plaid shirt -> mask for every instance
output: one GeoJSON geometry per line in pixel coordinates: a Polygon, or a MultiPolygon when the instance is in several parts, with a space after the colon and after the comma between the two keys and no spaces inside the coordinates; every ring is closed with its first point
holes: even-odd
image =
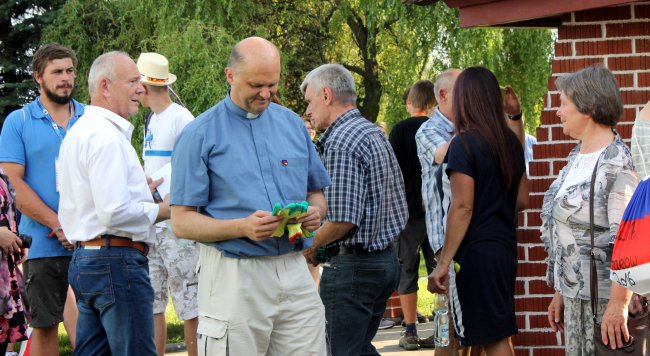
{"type": "Polygon", "coordinates": [[[420,127],[415,136],[418,154],[422,168],[422,198],[425,206],[427,233],[431,246],[436,253],[444,244],[445,235],[443,218],[444,214],[442,206],[442,201],[438,191],[436,175],[439,165],[435,163],[434,156],[437,149],[442,145],[450,141],[453,135],[453,125],[437,108],[434,115],[420,127]]]}
{"type": "Polygon", "coordinates": [[[327,221],[336,222],[348,222],[357,225],[342,238],[327,246],[359,246],[368,251],[384,250],[394,240],[405,226],[408,215],[402,175],[391,145],[380,130],[362,116],[357,108],[350,110],[341,116],[325,131],[316,144],[319,152],[332,181],[331,186],[325,188],[324,192],[328,205],[327,221]]]}

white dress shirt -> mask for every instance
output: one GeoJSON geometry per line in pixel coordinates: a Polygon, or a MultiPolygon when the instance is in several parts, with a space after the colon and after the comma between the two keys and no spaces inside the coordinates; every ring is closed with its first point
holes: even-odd
{"type": "Polygon", "coordinates": [[[60,192],[59,213],[59,220],[68,240],[74,242],[91,240],[102,234],[111,234],[126,237],[151,244],[154,240],[155,232],[153,225],[160,209],[154,202],[146,181],[145,175],[135,150],[130,142],[134,127],[131,123],[109,110],[95,106],[86,106],[85,113],[67,134],[60,148],[57,172],[60,192]]]}

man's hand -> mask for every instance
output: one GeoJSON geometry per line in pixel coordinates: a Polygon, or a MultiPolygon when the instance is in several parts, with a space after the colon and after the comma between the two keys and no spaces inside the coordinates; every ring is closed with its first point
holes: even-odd
{"type": "Polygon", "coordinates": [[[508,85],[509,86],[505,86],[506,92],[505,90],[504,106],[504,110],[505,114],[512,116],[517,115],[521,113],[521,107],[520,102],[517,95],[512,87],[508,85]]]}
{"type": "Polygon", "coordinates": [[[305,258],[310,265],[314,266],[318,266],[319,263],[316,260],[317,249],[313,247],[310,247],[310,248],[303,250],[302,253],[305,258]]]}
{"type": "Polygon", "coordinates": [[[164,178],[162,177],[154,181],[150,177],[146,177],[148,185],[153,198],[156,203],[160,203],[161,202],[160,197],[156,197],[156,188],[162,184],[164,180],[164,178]]]}
{"type": "MultiPolygon", "coordinates": [[[[624,302],[612,299],[611,298],[602,317],[601,328],[601,337],[604,344],[609,345],[613,349],[620,348],[623,346],[624,342],[629,340],[629,331],[627,327],[627,308],[624,302]]],[[[595,337],[599,337],[596,334],[595,337]]]]}
{"type": "Polygon", "coordinates": [[[245,236],[255,241],[262,241],[269,237],[282,221],[284,217],[277,216],[273,216],[271,212],[258,210],[244,219],[242,227],[243,236],[245,236]]]}
{"type": "Polygon", "coordinates": [[[555,332],[559,331],[563,333],[564,331],[564,325],[563,320],[564,310],[563,297],[559,292],[555,292],[554,296],[548,308],[548,318],[549,324],[553,330],[555,332]]]}
{"type": "Polygon", "coordinates": [[[166,194],[163,200],[157,203],[159,208],[159,211],[155,221],[156,223],[167,220],[171,218],[170,196],[170,194],[166,194]]]}
{"type": "Polygon", "coordinates": [[[65,248],[70,251],[74,250],[74,245],[71,244],[67,239],[65,234],[62,229],[58,229],[52,230],[55,231],[55,235],[58,240],[63,246],[65,248]]]}
{"type": "Polygon", "coordinates": [[[427,288],[429,292],[434,293],[445,293],[447,290],[446,286],[448,283],[449,265],[438,264],[434,271],[429,275],[428,280],[428,284],[427,288]]]}
{"type": "Polygon", "coordinates": [[[434,156],[434,163],[437,164],[441,164],[443,161],[445,156],[446,156],[449,146],[449,142],[446,143],[441,145],[436,149],[434,156]]]}
{"type": "Polygon", "coordinates": [[[289,219],[289,223],[296,223],[301,222],[303,227],[311,231],[314,231],[320,227],[321,223],[321,218],[320,209],[314,206],[309,205],[306,215],[298,218],[289,219]]]}

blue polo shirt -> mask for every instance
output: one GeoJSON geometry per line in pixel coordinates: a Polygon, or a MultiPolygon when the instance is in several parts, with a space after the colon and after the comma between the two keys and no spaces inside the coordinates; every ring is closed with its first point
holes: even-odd
{"type": "MultiPolygon", "coordinates": [[[[25,167],[24,180],[49,208],[57,213],[59,202],[59,194],[56,189],[56,176],[55,163],[61,143],[67,130],[57,126],[44,109],[38,98],[24,107],[9,114],[5,120],[0,137],[0,162],[8,162],[20,164],[25,167]]],[[[65,249],[56,237],[48,237],[51,229],[23,214],[20,221],[19,230],[21,234],[31,235],[34,240],[27,258],[32,259],[50,257],[69,256],[73,253],[65,249]]],[[[71,127],[84,112],[84,106],[73,99],[74,115],[70,120],[67,129],[71,127]]]]}
{"type": "MultiPolygon", "coordinates": [[[[275,203],[288,204],[305,200],[307,192],[320,190],[330,184],[330,180],[300,117],[288,109],[273,103],[256,118],[247,118],[247,112],[236,106],[229,96],[190,122],[178,137],[173,150],[172,160],[171,205],[197,206],[201,214],[220,219],[232,219],[246,217],[258,210],[271,211],[275,203]]],[[[270,238],[258,243],[245,237],[209,244],[221,250],[226,256],[239,258],[281,255],[311,246],[311,239],[300,239],[291,244],[286,236],[279,238],[270,238]]]]}

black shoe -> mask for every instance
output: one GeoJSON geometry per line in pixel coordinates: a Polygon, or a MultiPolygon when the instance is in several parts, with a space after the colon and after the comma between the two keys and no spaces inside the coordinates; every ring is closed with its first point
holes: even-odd
{"type": "Polygon", "coordinates": [[[399,344],[398,345],[406,350],[418,350],[420,346],[419,343],[419,339],[416,331],[412,332],[409,332],[403,331],[399,340],[399,344]]]}
{"type": "Polygon", "coordinates": [[[429,322],[429,318],[427,316],[423,315],[418,312],[416,314],[418,323],[423,324],[423,323],[427,323],[429,322]]]}
{"type": "Polygon", "coordinates": [[[419,346],[423,348],[435,348],[435,336],[433,335],[430,336],[424,339],[419,339],[419,346]]]}

